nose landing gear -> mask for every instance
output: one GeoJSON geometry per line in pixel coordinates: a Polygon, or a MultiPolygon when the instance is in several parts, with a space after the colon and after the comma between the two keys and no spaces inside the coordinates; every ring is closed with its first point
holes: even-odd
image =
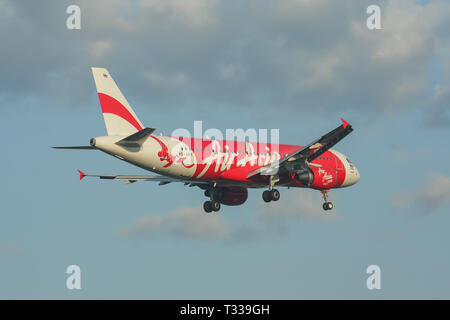
{"type": "Polygon", "coordinates": [[[327,211],[328,210],[332,210],[333,208],[333,204],[332,202],[328,202],[328,194],[329,190],[321,190],[321,192],[323,196],[324,201],[323,206],[323,210],[327,211]]]}

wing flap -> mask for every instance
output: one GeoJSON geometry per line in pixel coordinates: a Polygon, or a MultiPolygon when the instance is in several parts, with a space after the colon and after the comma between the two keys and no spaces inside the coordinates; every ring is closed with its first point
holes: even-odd
{"type": "Polygon", "coordinates": [[[123,180],[127,184],[129,184],[138,181],[154,181],[159,182],[159,186],[173,182],[181,182],[191,184],[209,184],[205,181],[194,181],[182,179],[168,177],[160,175],[108,175],[90,174],[86,174],[79,170],[77,170],[80,175],[80,181],[85,177],[96,177],[101,179],[116,180],[123,180]]]}

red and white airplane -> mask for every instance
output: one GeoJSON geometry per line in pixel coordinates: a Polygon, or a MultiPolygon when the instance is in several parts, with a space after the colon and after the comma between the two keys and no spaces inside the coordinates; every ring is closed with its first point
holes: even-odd
{"type": "Polygon", "coordinates": [[[343,118],[341,125],[318,139],[304,146],[195,138],[154,135],[155,128],[144,127],[106,69],[100,68],[92,68],[94,78],[108,135],[90,139],[90,146],[53,147],[59,149],[97,149],[144,169],[157,173],[159,175],[100,175],[86,174],[79,170],[80,180],[87,176],[119,180],[124,180],[126,184],[138,181],[158,181],[160,185],[176,182],[181,182],[191,186],[198,186],[209,199],[203,205],[205,212],[218,211],[222,205],[241,205],[248,199],[248,188],[266,188],[262,195],[264,202],[278,201],[281,195],[275,186],[312,188],[321,191],[324,199],[323,210],[331,210],[333,205],[328,199],[327,195],[330,189],[350,186],[359,181],[360,176],[358,170],[344,154],[330,148],[354,130],[343,118]]]}

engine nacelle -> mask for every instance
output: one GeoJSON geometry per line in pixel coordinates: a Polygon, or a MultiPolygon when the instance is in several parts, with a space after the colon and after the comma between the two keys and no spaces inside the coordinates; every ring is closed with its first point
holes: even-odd
{"type": "Polygon", "coordinates": [[[248,192],[246,188],[236,187],[224,187],[226,188],[221,188],[221,192],[220,203],[230,206],[234,206],[243,204],[247,199],[248,197],[248,192]]]}
{"type": "Polygon", "coordinates": [[[303,169],[305,170],[299,171],[295,174],[295,179],[301,182],[303,184],[301,185],[309,186],[313,183],[314,179],[314,175],[311,169],[307,168],[303,169]]]}
{"type": "Polygon", "coordinates": [[[335,186],[337,182],[337,175],[335,170],[329,168],[317,167],[310,167],[299,172],[295,173],[295,179],[301,182],[303,185],[314,188],[330,188],[335,186]]]}

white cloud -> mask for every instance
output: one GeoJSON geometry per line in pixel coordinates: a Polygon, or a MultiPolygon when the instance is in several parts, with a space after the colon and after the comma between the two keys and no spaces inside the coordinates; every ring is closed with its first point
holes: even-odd
{"type": "Polygon", "coordinates": [[[436,84],[433,89],[433,94],[432,98],[434,102],[438,104],[444,101],[450,100],[449,98],[450,96],[450,87],[446,85],[438,84],[436,84]]]}
{"type": "Polygon", "coordinates": [[[92,58],[100,60],[100,59],[104,59],[107,55],[111,53],[112,50],[114,50],[114,45],[112,41],[102,40],[98,40],[88,45],[89,54],[90,54],[92,58]]]}
{"type": "Polygon", "coordinates": [[[409,108],[428,108],[432,104],[440,104],[431,112],[436,120],[448,108],[450,80],[443,74],[442,79],[430,85],[427,72],[430,62],[437,60],[437,65],[444,64],[450,54],[449,29],[450,2],[446,1],[433,1],[421,6],[414,0],[380,1],[383,29],[372,31],[366,28],[366,8],[370,1],[298,1],[288,0],[267,2],[262,5],[259,1],[240,2],[228,1],[145,0],[133,2],[113,1],[82,1],[82,30],[77,33],[64,29],[64,20],[57,14],[65,9],[63,4],[43,1],[39,5],[2,0],[2,7],[6,4],[14,11],[14,18],[0,18],[0,35],[9,43],[0,53],[0,59],[5,62],[0,78],[0,94],[19,96],[14,91],[35,95],[53,95],[64,91],[66,99],[82,99],[90,96],[92,88],[85,85],[90,74],[82,68],[100,59],[105,66],[114,66],[112,73],[120,76],[120,83],[127,83],[129,95],[159,105],[189,101],[203,107],[211,102],[226,103],[237,108],[244,106],[261,108],[277,106],[280,111],[311,113],[324,112],[329,114],[346,112],[346,108],[379,115],[409,108]],[[33,71],[16,74],[19,69],[33,71]],[[8,30],[16,30],[13,37],[8,30]]]}
{"type": "Polygon", "coordinates": [[[182,207],[166,215],[155,215],[143,217],[130,226],[125,228],[121,231],[121,235],[129,237],[132,236],[146,237],[157,236],[168,236],[183,239],[191,239],[205,241],[215,241],[224,239],[228,231],[226,222],[222,216],[218,214],[206,214],[201,207],[182,207]]]}
{"type": "Polygon", "coordinates": [[[384,30],[374,53],[374,58],[382,63],[396,63],[404,61],[408,61],[420,55],[426,54],[432,50],[433,38],[432,30],[436,23],[436,19],[441,19],[444,17],[429,11],[427,6],[422,6],[410,1],[398,0],[389,2],[383,12],[382,20],[384,30]]]}
{"type": "Polygon", "coordinates": [[[405,210],[410,209],[418,205],[424,213],[429,214],[434,212],[450,204],[450,177],[440,174],[434,174],[430,176],[428,184],[406,192],[399,192],[391,195],[391,203],[394,209],[399,210],[405,210]]]}
{"type": "MultiPolygon", "coordinates": [[[[131,225],[120,230],[119,235],[126,238],[134,238],[169,237],[175,239],[188,239],[206,242],[218,242],[226,244],[238,244],[256,241],[262,237],[277,236],[285,236],[289,231],[292,224],[316,221],[320,222],[333,221],[339,218],[339,213],[336,208],[331,211],[323,211],[322,206],[322,197],[318,191],[298,189],[283,193],[283,199],[277,202],[263,203],[262,198],[254,215],[249,215],[249,221],[238,223],[228,223],[226,213],[205,213],[201,207],[183,207],[175,210],[166,215],[153,215],[142,217],[131,225]]],[[[330,193],[330,201],[334,200],[334,194],[330,193]]]]}
{"type": "Polygon", "coordinates": [[[302,90],[306,90],[313,89],[317,87],[321,87],[326,85],[335,84],[337,80],[336,67],[340,65],[340,60],[339,55],[334,52],[332,53],[326,53],[320,56],[311,58],[306,66],[309,73],[308,77],[301,78],[296,74],[291,72],[291,76],[293,80],[293,84],[297,84],[297,89],[302,90]]]}
{"type": "MultiPolygon", "coordinates": [[[[335,207],[332,211],[324,211],[322,207],[323,199],[321,194],[319,191],[306,189],[293,189],[283,193],[283,198],[276,202],[264,203],[260,203],[259,209],[257,215],[259,219],[264,222],[271,223],[278,221],[285,222],[319,220],[335,220],[339,215],[339,214],[335,207]]],[[[329,194],[329,201],[333,202],[335,195],[332,191],[329,194]]]]}
{"type": "Polygon", "coordinates": [[[245,75],[245,69],[242,65],[233,63],[224,64],[226,63],[220,63],[218,67],[218,71],[219,77],[223,79],[232,83],[236,84],[242,81],[245,75]]]}
{"type": "Polygon", "coordinates": [[[120,33],[118,34],[133,32],[133,19],[127,19],[125,14],[133,11],[133,3],[129,1],[115,0],[100,0],[96,1],[86,0],[80,0],[81,16],[81,29],[84,32],[89,32],[92,38],[88,35],[88,39],[92,40],[102,36],[109,35],[112,33],[120,33]]]}
{"type": "Polygon", "coordinates": [[[14,7],[13,7],[9,4],[7,0],[0,0],[0,16],[2,16],[5,18],[10,18],[14,16],[15,12],[14,7]]]}
{"type": "Polygon", "coordinates": [[[14,260],[25,254],[25,250],[13,244],[3,244],[5,245],[0,245],[0,261],[5,261],[14,260]]]}
{"type": "Polygon", "coordinates": [[[168,75],[164,74],[153,71],[144,72],[144,77],[148,80],[151,87],[163,89],[175,89],[183,87],[189,85],[189,80],[185,73],[180,72],[174,73],[176,74],[168,75]]]}
{"type": "Polygon", "coordinates": [[[186,26],[195,29],[209,27],[217,22],[215,11],[218,3],[216,0],[138,0],[138,6],[144,9],[149,9],[153,15],[154,14],[164,15],[169,23],[181,23],[186,26]]]}

